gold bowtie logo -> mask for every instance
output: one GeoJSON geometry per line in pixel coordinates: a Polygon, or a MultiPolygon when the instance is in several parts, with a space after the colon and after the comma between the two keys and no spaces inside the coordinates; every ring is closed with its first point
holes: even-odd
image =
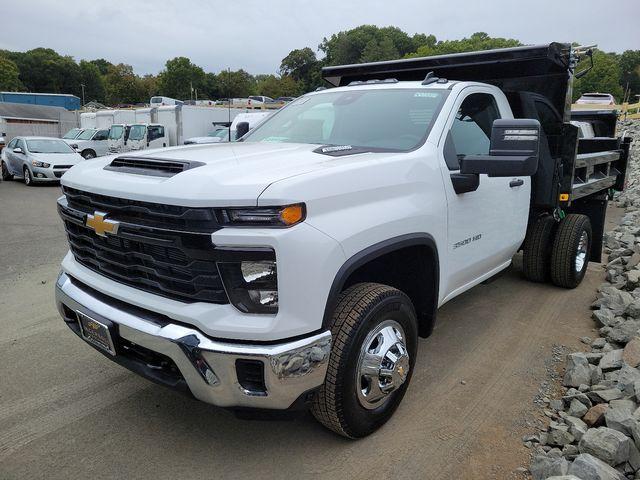
{"type": "Polygon", "coordinates": [[[87,214],[85,225],[94,230],[96,234],[105,238],[107,233],[112,235],[116,234],[119,226],[119,222],[111,220],[105,219],[107,213],[100,212],[96,211],[93,215],[87,214]]]}

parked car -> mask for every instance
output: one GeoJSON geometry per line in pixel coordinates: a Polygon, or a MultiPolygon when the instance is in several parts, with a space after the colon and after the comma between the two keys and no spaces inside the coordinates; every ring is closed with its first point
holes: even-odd
{"type": "Polygon", "coordinates": [[[65,141],[85,159],[91,159],[100,156],[106,155],[108,152],[108,141],[109,129],[100,129],[86,128],[74,139],[65,139],[65,141]]]}
{"type": "Polygon", "coordinates": [[[610,105],[615,105],[616,103],[614,96],[610,94],[606,93],[584,93],[576,102],[576,104],[587,104],[610,105]]]}
{"type": "Polygon", "coordinates": [[[3,181],[10,180],[16,177],[22,178],[25,184],[29,186],[36,182],[57,182],[68,169],[82,161],[82,157],[63,140],[49,137],[14,137],[0,155],[0,166],[3,181]]]}
{"type": "Polygon", "coordinates": [[[279,103],[287,103],[291,102],[297,98],[295,97],[283,96],[278,98],[274,100],[279,103]]]}

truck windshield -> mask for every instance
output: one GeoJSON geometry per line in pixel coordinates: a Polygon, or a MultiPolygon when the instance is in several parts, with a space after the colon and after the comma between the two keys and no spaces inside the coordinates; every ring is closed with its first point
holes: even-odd
{"type": "Polygon", "coordinates": [[[129,140],[141,140],[144,138],[146,131],[146,126],[144,125],[133,125],[130,129],[129,136],[129,140]]]}
{"type": "Polygon", "coordinates": [[[55,139],[50,140],[46,139],[41,140],[27,140],[27,147],[30,153],[36,153],[59,154],[66,154],[74,152],[69,145],[65,142],[61,140],[55,139]]]}
{"type": "Polygon", "coordinates": [[[266,120],[246,136],[244,141],[255,142],[279,142],[330,145],[346,145],[380,151],[406,151],[416,148],[424,142],[448,94],[447,90],[421,89],[379,89],[378,88],[319,93],[300,98],[266,120]]]}
{"type": "Polygon", "coordinates": [[[78,128],[74,128],[70,130],[61,138],[66,139],[75,139],[81,131],[82,130],[78,128]]]}
{"type": "Polygon", "coordinates": [[[77,137],[78,140],[91,140],[96,131],[95,129],[87,129],[83,131],[77,137]]]}
{"type": "Polygon", "coordinates": [[[112,125],[110,128],[109,135],[108,139],[113,140],[117,140],[121,138],[123,134],[124,130],[124,127],[120,125],[112,125]]]}

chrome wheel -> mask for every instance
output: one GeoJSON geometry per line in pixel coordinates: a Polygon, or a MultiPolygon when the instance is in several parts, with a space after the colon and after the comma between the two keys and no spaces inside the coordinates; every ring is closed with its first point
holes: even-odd
{"type": "Polygon", "coordinates": [[[24,174],[24,182],[27,186],[31,184],[31,176],[29,171],[27,167],[25,167],[23,172],[24,174]]]}
{"type": "Polygon", "coordinates": [[[366,409],[378,408],[386,402],[392,392],[396,391],[406,381],[410,367],[409,356],[405,342],[405,334],[400,324],[392,320],[385,320],[369,333],[361,347],[356,374],[356,384],[359,403],[366,409]]]}
{"type": "Polygon", "coordinates": [[[583,231],[580,238],[579,242],[576,256],[575,261],[575,271],[579,273],[582,271],[587,260],[587,256],[589,243],[589,238],[587,232],[583,231]]]}

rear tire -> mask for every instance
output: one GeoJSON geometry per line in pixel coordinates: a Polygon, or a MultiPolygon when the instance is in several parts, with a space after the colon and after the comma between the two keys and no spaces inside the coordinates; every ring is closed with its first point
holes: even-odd
{"type": "Polygon", "coordinates": [[[523,248],[523,272],[526,279],[533,282],[545,282],[549,280],[551,267],[551,257],[554,234],[556,223],[553,217],[548,214],[537,219],[533,224],[525,240],[523,248]]]}
{"type": "Polygon", "coordinates": [[[28,167],[24,165],[23,169],[23,173],[24,177],[23,176],[24,184],[27,186],[33,186],[34,182],[30,171],[28,167]]]}
{"type": "Polygon", "coordinates": [[[341,294],[334,312],[331,328],[333,343],[326,378],[315,398],[311,410],[316,419],[327,428],[340,435],[350,438],[361,438],[374,432],[390,418],[400,403],[408,387],[415,362],[417,347],[417,321],[413,305],[405,294],[389,286],[372,283],[362,283],[351,286],[341,294]]]}
{"type": "Polygon", "coordinates": [[[3,160],[0,165],[1,174],[3,182],[4,181],[8,181],[13,180],[13,175],[10,174],[7,166],[5,162],[3,160]]]}
{"type": "Polygon", "coordinates": [[[579,285],[585,276],[591,252],[592,238],[592,231],[589,218],[581,214],[569,214],[560,222],[555,235],[552,251],[551,262],[551,280],[557,286],[572,289],[579,285]]]}

